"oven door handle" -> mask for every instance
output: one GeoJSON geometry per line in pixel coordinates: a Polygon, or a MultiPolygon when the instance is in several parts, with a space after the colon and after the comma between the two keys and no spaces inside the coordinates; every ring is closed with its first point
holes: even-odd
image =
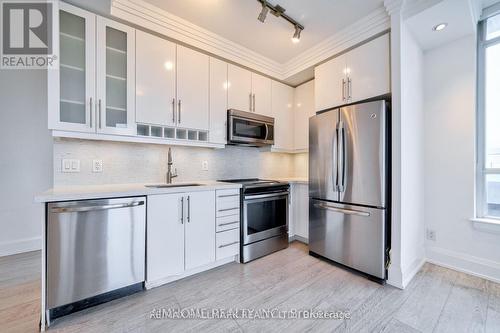
{"type": "Polygon", "coordinates": [[[268,137],[269,131],[268,124],[267,123],[263,124],[265,125],[266,132],[265,137],[265,139],[263,140],[268,141],[268,137]]]}
{"type": "Polygon", "coordinates": [[[244,196],[244,200],[249,200],[265,198],[280,197],[285,197],[289,195],[289,192],[277,192],[273,193],[257,195],[246,195],[244,196]]]}

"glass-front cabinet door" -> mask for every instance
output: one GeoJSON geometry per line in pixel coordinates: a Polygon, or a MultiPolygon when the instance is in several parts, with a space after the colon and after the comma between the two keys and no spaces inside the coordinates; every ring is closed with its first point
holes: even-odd
{"type": "Polygon", "coordinates": [[[64,3],[60,3],[59,20],[58,19],[59,33],[55,45],[59,47],[59,69],[48,69],[49,109],[49,129],[85,132],[95,132],[95,126],[94,112],[95,94],[95,15],[64,3]]]}
{"type": "Polygon", "coordinates": [[[136,135],[135,116],[135,29],[101,17],[97,17],[97,24],[97,132],[100,133],[124,135],[136,135]]]}

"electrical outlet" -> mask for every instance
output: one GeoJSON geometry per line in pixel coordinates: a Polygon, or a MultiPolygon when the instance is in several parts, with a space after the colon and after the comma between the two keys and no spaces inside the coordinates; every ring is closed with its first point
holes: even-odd
{"type": "Polygon", "coordinates": [[[202,164],[202,169],[203,171],[207,171],[209,170],[208,161],[203,161],[202,164]]]}
{"type": "Polygon", "coordinates": [[[64,173],[76,173],[80,172],[80,160],[76,159],[62,159],[61,167],[61,171],[64,173]]]}
{"type": "Polygon", "coordinates": [[[434,230],[428,229],[427,228],[426,234],[426,238],[431,241],[436,241],[436,232],[434,230]]]}
{"type": "Polygon", "coordinates": [[[103,161],[101,160],[93,160],[92,163],[92,171],[95,173],[102,173],[103,171],[103,161]]]}

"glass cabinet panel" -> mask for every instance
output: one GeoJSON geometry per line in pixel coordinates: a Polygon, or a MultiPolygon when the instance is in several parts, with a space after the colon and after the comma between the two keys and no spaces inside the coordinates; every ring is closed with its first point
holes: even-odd
{"type": "Polygon", "coordinates": [[[127,118],[127,33],[115,29],[108,26],[106,28],[106,116],[106,127],[123,128],[127,128],[128,124],[127,118]]]}
{"type": "Polygon", "coordinates": [[[59,19],[60,27],[60,100],[59,121],[67,123],[82,124],[87,124],[86,99],[86,50],[85,19],[64,11],[60,11],[59,19]]]}

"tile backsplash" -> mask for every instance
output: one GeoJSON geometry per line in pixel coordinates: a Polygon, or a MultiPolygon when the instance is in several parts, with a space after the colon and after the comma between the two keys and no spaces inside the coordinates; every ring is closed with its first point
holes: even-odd
{"type": "MultiPolygon", "coordinates": [[[[85,185],[123,183],[148,183],[165,182],[168,146],[158,145],[67,139],[56,139],[54,141],[54,186],[85,185]],[[62,159],[80,159],[80,173],[61,173],[62,159]],[[103,160],[103,173],[92,173],[92,163],[94,159],[103,160]]],[[[191,147],[172,146],[173,159],[174,163],[173,168],[177,168],[178,177],[175,182],[198,180],[210,180],[234,178],[256,178],[307,177],[307,154],[290,154],[263,152],[256,148],[236,147],[228,146],[224,149],[214,149],[191,147]],[[208,171],[202,171],[202,161],[208,161],[208,171]]]]}

